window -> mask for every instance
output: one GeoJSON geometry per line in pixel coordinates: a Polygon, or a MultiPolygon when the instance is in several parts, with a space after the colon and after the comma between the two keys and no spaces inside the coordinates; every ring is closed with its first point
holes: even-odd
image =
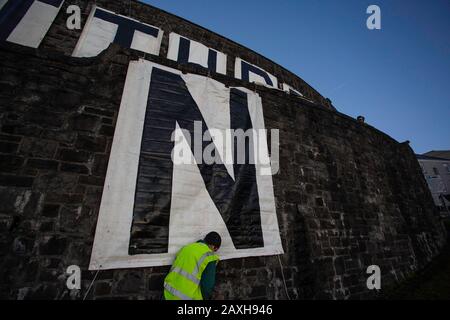
{"type": "Polygon", "coordinates": [[[425,167],[423,163],[419,163],[423,173],[426,174],[427,173],[425,167]]]}
{"type": "Polygon", "coordinates": [[[446,172],[449,173],[450,173],[450,166],[447,164],[443,164],[444,167],[446,172]]]}
{"type": "Polygon", "coordinates": [[[439,175],[439,172],[437,168],[435,167],[433,167],[433,171],[435,175],[439,175]]]}

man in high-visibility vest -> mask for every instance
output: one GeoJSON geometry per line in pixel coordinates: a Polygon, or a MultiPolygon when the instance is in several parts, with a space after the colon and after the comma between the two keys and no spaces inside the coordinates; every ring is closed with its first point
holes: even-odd
{"type": "Polygon", "coordinates": [[[203,240],[184,246],[178,252],[170,270],[164,281],[164,298],[167,300],[198,300],[209,299],[214,288],[215,280],[216,266],[219,260],[219,256],[215,252],[220,248],[221,242],[221,238],[219,234],[213,231],[207,234],[203,240]]]}

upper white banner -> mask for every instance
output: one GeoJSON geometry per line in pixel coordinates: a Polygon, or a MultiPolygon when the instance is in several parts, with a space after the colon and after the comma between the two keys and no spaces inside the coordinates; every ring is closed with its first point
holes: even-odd
{"type": "Polygon", "coordinates": [[[45,36],[63,4],[65,0],[0,0],[0,42],[4,40],[29,47],[38,48],[41,42],[45,36]]]}
{"type": "Polygon", "coordinates": [[[236,58],[235,63],[235,78],[250,82],[252,82],[269,87],[278,89],[278,81],[276,77],[264,70],[239,58],[236,58]]]}
{"type": "Polygon", "coordinates": [[[169,47],[167,57],[168,59],[176,61],[180,63],[195,63],[216,73],[226,74],[226,66],[227,56],[223,53],[207,47],[200,43],[186,38],[174,33],[170,33],[169,38],[169,47]]]}
{"type": "Polygon", "coordinates": [[[84,28],[73,54],[76,57],[89,57],[96,56],[108,47],[112,43],[120,44],[122,47],[129,48],[155,55],[159,54],[163,32],[158,28],[128,17],[116,14],[110,11],[94,6],[84,28]]]}

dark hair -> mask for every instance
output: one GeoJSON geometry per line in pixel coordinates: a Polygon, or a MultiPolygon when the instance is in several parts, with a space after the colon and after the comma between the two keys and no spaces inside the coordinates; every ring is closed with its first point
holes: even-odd
{"type": "Polygon", "coordinates": [[[217,233],[218,232],[212,231],[205,236],[204,241],[206,244],[216,246],[214,247],[220,248],[221,244],[221,236],[217,233]]]}

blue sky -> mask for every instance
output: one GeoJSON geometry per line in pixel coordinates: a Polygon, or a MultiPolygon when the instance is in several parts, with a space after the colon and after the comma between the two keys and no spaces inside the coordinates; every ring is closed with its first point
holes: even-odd
{"type": "Polygon", "coordinates": [[[326,97],[330,98],[339,111],[353,117],[363,115],[368,123],[401,142],[409,139],[416,154],[432,150],[450,149],[450,2],[446,0],[391,0],[375,1],[353,0],[286,0],[282,1],[250,0],[209,1],[205,0],[145,0],[145,2],[189,20],[237,42],[269,58],[298,75],[326,97]],[[370,30],[366,29],[367,7],[373,3],[381,8],[381,30],[370,30]]]}

